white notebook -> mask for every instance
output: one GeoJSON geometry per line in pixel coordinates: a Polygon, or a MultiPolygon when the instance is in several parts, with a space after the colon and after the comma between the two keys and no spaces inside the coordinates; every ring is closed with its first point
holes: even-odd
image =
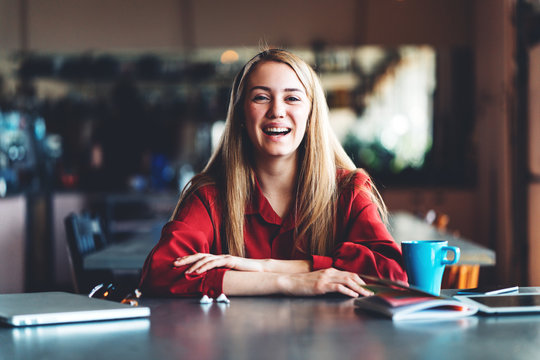
{"type": "Polygon", "coordinates": [[[150,315],[150,308],[142,306],[132,306],[107,300],[91,298],[85,295],[81,295],[64,292],[40,292],[36,293],[0,294],[0,322],[14,326],[22,326],[80,322],[146,317],[150,315]]]}

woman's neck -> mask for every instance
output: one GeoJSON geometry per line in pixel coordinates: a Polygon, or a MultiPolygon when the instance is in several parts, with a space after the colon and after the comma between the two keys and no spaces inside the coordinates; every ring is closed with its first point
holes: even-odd
{"type": "Polygon", "coordinates": [[[296,189],[297,173],[297,165],[296,156],[288,159],[279,159],[272,161],[258,161],[255,171],[262,191],[268,200],[276,213],[283,218],[290,210],[296,189]]]}

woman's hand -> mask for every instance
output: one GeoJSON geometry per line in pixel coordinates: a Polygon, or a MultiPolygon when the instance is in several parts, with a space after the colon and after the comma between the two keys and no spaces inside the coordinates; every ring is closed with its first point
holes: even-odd
{"type": "Polygon", "coordinates": [[[320,270],[307,273],[283,275],[279,282],[282,293],[293,295],[319,295],[334,292],[341,293],[348,296],[357,297],[361,295],[366,296],[373,295],[373,292],[363,287],[366,283],[355,273],[338,270],[334,268],[327,268],[329,269],[320,270]]]}
{"type": "Polygon", "coordinates": [[[218,268],[223,267],[240,271],[261,272],[265,270],[264,267],[266,260],[262,259],[252,259],[228,255],[218,255],[203,253],[197,253],[197,254],[180,257],[175,260],[173,265],[178,267],[181,266],[191,265],[186,271],[187,274],[192,273],[200,274],[214,268],[218,268]]]}

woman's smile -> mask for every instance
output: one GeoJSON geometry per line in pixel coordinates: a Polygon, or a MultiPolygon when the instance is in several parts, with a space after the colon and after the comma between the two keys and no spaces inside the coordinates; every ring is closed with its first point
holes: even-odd
{"type": "Polygon", "coordinates": [[[270,136],[283,136],[288,134],[292,131],[291,130],[290,128],[282,127],[266,127],[268,128],[264,128],[263,131],[264,133],[270,136]]]}
{"type": "Polygon", "coordinates": [[[282,124],[275,124],[269,123],[271,124],[267,124],[262,127],[262,132],[272,141],[282,141],[287,135],[291,134],[292,130],[292,128],[284,125],[282,124]]]}

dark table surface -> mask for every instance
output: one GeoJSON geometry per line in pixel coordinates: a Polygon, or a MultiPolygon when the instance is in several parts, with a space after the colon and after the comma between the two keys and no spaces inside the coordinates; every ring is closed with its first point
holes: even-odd
{"type": "Polygon", "coordinates": [[[197,299],[144,299],[143,304],[152,308],[152,316],[148,319],[18,328],[0,327],[0,359],[226,359],[437,359],[540,359],[540,315],[520,315],[487,317],[475,316],[456,320],[395,323],[388,319],[374,316],[355,309],[351,299],[336,297],[301,298],[281,297],[233,297],[230,305],[220,304],[200,305],[197,299]]]}

